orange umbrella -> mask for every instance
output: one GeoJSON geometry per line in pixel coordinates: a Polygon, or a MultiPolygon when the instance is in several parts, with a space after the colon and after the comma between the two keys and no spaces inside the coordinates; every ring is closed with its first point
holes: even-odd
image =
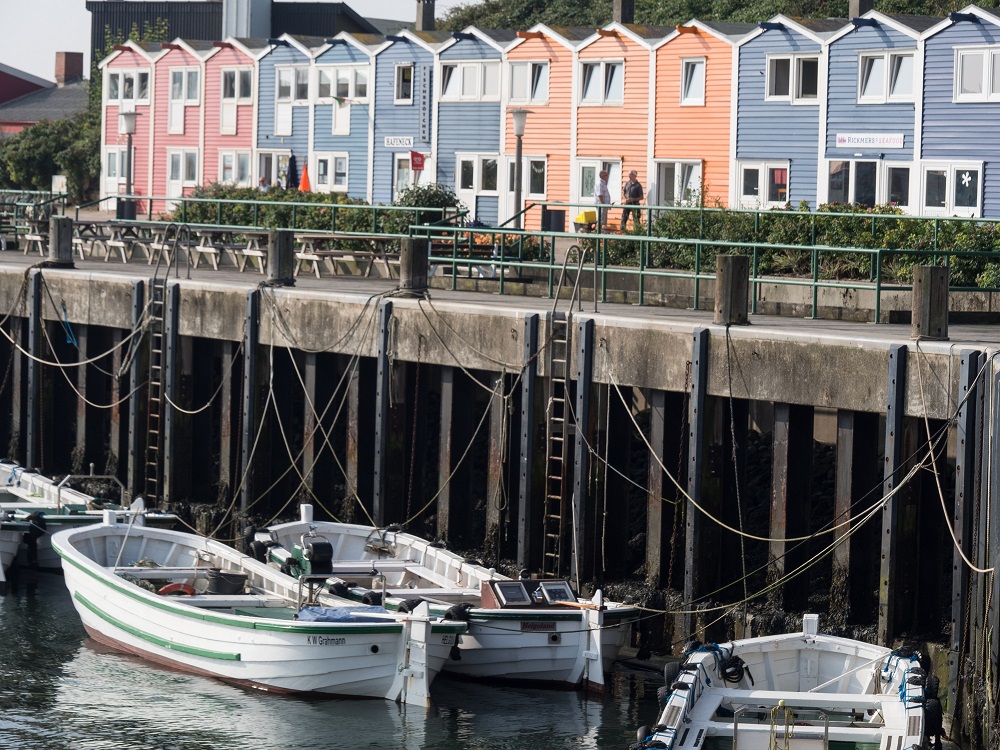
{"type": "Polygon", "coordinates": [[[299,190],[303,192],[311,192],[311,187],[309,179],[307,165],[303,165],[302,175],[299,186],[299,190]]]}

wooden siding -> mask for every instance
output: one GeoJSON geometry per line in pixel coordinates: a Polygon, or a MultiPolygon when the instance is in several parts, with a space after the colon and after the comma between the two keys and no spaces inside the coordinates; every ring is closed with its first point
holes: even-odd
{"type": "Polygon", "coordinates": [[[372,81],[374,70],[370,55],[350,43],[334,45],[317,58],[316,65],[359,65],[368,66],[369,76],[369,99],[367,104],[351,104],[350,135],[332,135],[333,104],[316,104],[314,114],[313,151],[321,153],[348,153],[348,195],[353,198],[367,199],[369,166],[369,129],[374,88],[372,81]]]}
{"type": "MultiPolygon", "coordinates": [[[[624,78],[623,101],[621,105],[609,106],[577,105],[577,133],[576,156],[582,158],[607,159],[620,159],[622,180],[632,168],[644,175],[648,165],[650,104],[649,97],[650,69],[650,51],[622,33],[615,36],[602,37],[579,51],[579,61],[612,60],[624,60],[624,78]]],[[[609,185],[612,202],[621,203],[622,185],[609,185]]],[[[640,181],[649,183],[649,176],[645,175],[640,181]]]]}
{"type": "MultiPolygon", "coordinates": [[[[828,45],[829,66],[828,83],[826,142],[826,157],[834,159],[854,159],[857,148],[836,148],[836,133],[902,133],[904,137],[904,149],[867,149],[865,157],[878,156],[868,151],[880,152],[885,161],[912,161],[914,152],[915,102],[889,102],[874,104],[858,104],[859,68],[859,53],[886,50],[916,50],[916,40],[886,25],[875,27],[861,27],[828,45]]],[[[918,86],[915,69],[914,93],[918,86]]]]}
{"type": "MultiPolygon", "coordinates": [[[[703,194],[706,205],[727,204],[729,187],[733,46],[699,29],[693,33],[680,34],[657,50],[656,65],[656,105],[653,155],[655,159],[702,160],[703,194]],[[706,57],[705,105],[701,106],[680,106],[682,59],[706,57]]],[[[652,175],[646,179],[652,182],[652,175]]]]}
{"type": "Polygon", "coordinates": [[[974,23],[962,22],[955,24],[928,38],[925,42],[924,90],[921,155],[924,160],[947,161],[985,161],[983,180],[983,216],[992,217],[1000,216],[1000,141],[996,136],[997,123],[1000,119],[1000,102],[954,102],[955,58],[954,48],[959,46],[1000,44],[1000,28],[986,21],[974,23]]]}
{"type": "MultiPolygon", "coordinates": [[[[138,195],[148,194],[150,181],[150,170],[151,114],[153,110],[150,104],[135,106],[136,116],[136,132],[133,136],[133,192],[138,195]]],[[[143,69],[150,71],[150,86],[154,86],[153,66],[148,59],[130,49],[120,54],[107,65],[108,70],[143,69]]],[[[107,105],[105,109],[103,140],[103,146],[126,145],[126,136],[118,134],[118,125],[119,105],[107,105]]],[[[102,190],[104,184],[103,177],[106,161],[103,150],[101,154],[102,190]]],[[[119,179],[124,185],[124,176],[120,175],[119,179]]],[[[150,89],[150,103],[154,92],[150,89]]]]}
{"type": "MultiPolygon", "coordinates": [[[[156,114],[153,138],[153,196],[162,197],[167,195],[168,169],[168,149],[198,150],[200,162],[205,160],[200,147],[201,110],[205,102],[205,90],[201,60],[183,49],[173,49],[157,60],[153,101],[156,114]],[[199,68],[199,103],[184,107],[183,134],[168,133],[171,69],[182,68],[199,68]]],[[[153,212],[165,211],[164,201],[153,201],[153,212]]],[[[188,194],[190,190],[185,188],[184,193],[188,194]]]]}
{"type": "MultiPolygon", "coordinates": [[[[774,53],[820,52],[818,43],[787,28],[780,31],[766,31],[742,46],[739,53],[737,113],[736,158],[744,160],[777,160],[789,162],[789,201],[795,208],[800,201],[806,201],[815,208],[817,191],[817,161],[819,142],[819,105],[765,101],[767,54],[774,53]]],[[[822,58],[819,67],[822,75],[822,58]]]]}
{"type": "Polygon", "coordinates": [[[477,196],[474,214],[476,219],[489,225],[496,225],[499,220],[499,198],[496,196],[477,196]]]}
{"type": "MultiPolygon", "coordinates": [[[[489,101],[442,101],[438,103],[436,179],[439,183],[457,188],[455,169],[456,153],[499,153],[501,149],[500,139],[501,105],[499,100],[489,101]]],[[[442,61],[449,62],[502,59],[499,51],[476,37],[472,40],[460,40],[440,54],[442,61]]],[[[485,198],[477,201],[476,216],[482,220],[487,221],[480,213],[480,206],[488,206],[490,201],[485,198]]],[[[494,196],[492,200],[492,221],[496,221],[497,200],[494,196]]],[[[501,87],[507,78],[501,76],[501,87]]]]}
{"type": "Polygon", "coordinates": [[[433,55],[421,46],[411,41],[394,42],[376,57],[374,141],[373,146],[373,202],[387,204],[393,200],[393,154],[408,152],[409,148],[386,148],[383,141],[387,137],[413,137],[413,150],[429,155],[433,126],[433,55]],[[413,63],[413,104],[394,105],[396,63],[413,63]],[[427,128],[423,138],[421,132],[421,118],[426,120],[427,128]],[[426,91],[426,100],[422,102],[422,90],[426,91]]]}
{"type": "MultiPolygon", "coordinates": [[[[276,67],[288,65],[308,65],[310,61],[301,51],[294,47],[277,46],[268,54],[261,58],[258,68],[257,101],[257,148],[264,151],[277,150],[290,150],[296,157],[300,171],[307,155],[309,110],[309,106],[297,106],[293,107],[291,136],[275,136],[275,123],[276,67]]],[[[257,166],[255,162],[254,166],[255,174],[257,166]]]]}
{"type": "MultiPolygon", "coordinates": [[[[543,37],[527,40],[508,51],[508,61],[526,60],[549,61],[549,96],[547,104],[531,103],[528,107],[531,111],[522,140],[524,154],[547,157],[546,189],[546,199],[550,201],[570,201],[570,167],[572,120],[574,101],[572,88],[573,72],[573,52],[556,41],[543,37]]],[[[508,113],[506,125],[505,154],[515,154],[516,146],[511,119],[508,113]]],[[[540,220],[538,212],[530,212],[526,218],[525,229],[538,229],[540,220]]],[[[509,86],[509,68],[504,75],[505,86],[509,86]]]]}
{"type": "MultiPolygon", "coordinates": [[[[202,166],[202,184],[209,184],[218,181],[220,176],[219,151],[252,151],[254,146],[253,133],[253,103],[237,105],[236,134],[224,135],[220,132],[222,104],[221,86],[222,68],[253,67],[253,61],[242,51],[232,48],[222,48],[206,61],[203,105],[205,112],[204,155],[202,166]]],[[[251,157],[251,185],[252,183],[253,166],[251,157]]],[[[256,79],[252,88],[256,92],[256,79]]]]}

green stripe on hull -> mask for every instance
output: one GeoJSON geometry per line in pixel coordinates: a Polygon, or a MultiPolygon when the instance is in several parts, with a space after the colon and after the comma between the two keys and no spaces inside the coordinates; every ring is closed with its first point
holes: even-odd
{"type": "Polygon", "coordinates": [[[126,623],[108,614],[91,602],[83,594],[76,592],[73,597],[94,614],[115,627],[131,635],[154,645],[170,650],[205,658],[227,661],[241,661],[240,653],[218,652],[179,644],[150,634],[126,623]]]}

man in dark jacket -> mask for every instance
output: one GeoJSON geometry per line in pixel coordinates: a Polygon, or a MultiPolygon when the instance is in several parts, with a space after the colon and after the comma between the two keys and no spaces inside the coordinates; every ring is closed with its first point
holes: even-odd
{"type": "Polygon", "coordinates": [[[627,207],[623,209],[621,223],[621,231],[624,232],[630,215],[632,216],[633,222],[633,228],[637,228],[639,224],[639,210],[636,208],[630,208],[627,206],[635,206],[639,205],[644,196],[642,184],[637,180],[637,171],[633,170],[629,174],[629,179],[623,186],[623,202],[627,207]]]}

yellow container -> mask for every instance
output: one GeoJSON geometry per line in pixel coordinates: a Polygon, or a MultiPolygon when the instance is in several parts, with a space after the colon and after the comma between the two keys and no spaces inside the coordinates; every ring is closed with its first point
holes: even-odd
{"type": "Polygon", "coordinates": [[[574,218],[574,222],[578,224],[583,224],[596,223],[597,219],[597,214],[596,210],[584,210],[574,218]]]}

